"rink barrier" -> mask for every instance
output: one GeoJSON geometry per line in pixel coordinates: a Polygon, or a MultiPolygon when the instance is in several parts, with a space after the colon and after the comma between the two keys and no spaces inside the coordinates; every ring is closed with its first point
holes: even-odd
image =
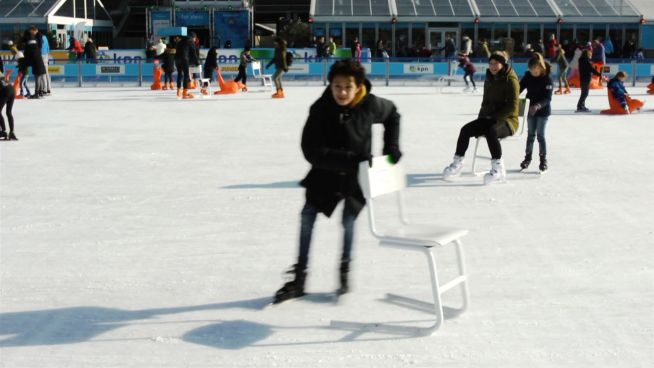
{"type": "MultiPolygon", "coordinates": [[[[108,60],[102,60],[92,63],[84,60],[76,61],[52,59],[48,68],[53,83],[81,87],[100,84],[133,84],[143,87],[144,81],[148,84],[152,82],[154,66],[153,60],[136,59],[129,62],[108,60]]],[[[463,80],[463,70],[457,67],[456,61],[444,59],[433,61],[429,59],[376,59],[368,58],[361,61],[366,70],[368,77],[373,80],[383,80],[387,86],[392,82],[420,81],[437,82],[447,75],[447,85],[459,77],[463,80]]],[[[308,62],[296,59],[289,68],[289,72],[284,74],[284,79],[327,84],[327,75],[330,67],[336,59],[326,59],[320,60],[313,59],[308,62]]],[[[654,72],[654,59],[641,62],[622,60],[608,60],[604,70],[605,75],[611,76],[620,71],[628,72],[632,87],[639,81],[649,81],[654,72]]],[[[229,79],[238,73],[238,63],[227,62],[219,64],[222,74],[229,79]]],[[[477,70],[474,80],[483,81],[488,63],[482,60],[473,60],[477,70]]],[[[527,71],[527,60],[515,60],[512,65],[519,77],[527,71]]],[[[15,61],[5,61],[6,68],[15,68],[15,61]]],[[[558,65],[553,65],[552,75],[558,75],[558,65]]],[[[247,76],[253,76],[252,67],[248,65],[247,76]]],[[[264,70],[264,73],[272,73],[274,67],[264,70]]],[[[259,59],[264,66],[269,60],[259,59]]]]}

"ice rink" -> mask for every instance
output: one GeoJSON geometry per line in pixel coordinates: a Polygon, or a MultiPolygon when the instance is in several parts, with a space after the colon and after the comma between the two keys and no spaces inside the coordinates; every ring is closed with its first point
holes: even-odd
{"type": "MultiPolygon", "coordinates": [[[[645,111],[629,116],[598,115],[608,104],[605,91],[592,91],[587,103],[592,115],[573,114],[579,93],[554,97],[547,131],[550,171],[544,176],[536,174],[537,159],[527,173],[516,172],[524,154],[525,136],[503,140],[504,161],[509,171],[507,183],[483,186],[481,177],[466,176],[443,182],[440,172],[451,161],[459,128],[477,116],[482,95],[462,94],[459,87],[438,92],[437,87],[375,86],[372,92],[395,102],[402,116],[401,147],[408,177],[406,200],[411,220],[469,228],[470,234],[463,239],[470,278],[471,308],[460,316],[448,309],[443,327],[430,337],[329,328],[331,320],[390,323],[405,326],[428,326],[430,314],[390,303],[383,296],[388,292],[429,301],[428,270],[422,255],[379,247],[370,233],[365,215],[357,222],[351,292],[337,306],[327,297],[337,286],[337,265],[341,247],[340,207],[332,218],[319,217],[312,247],[307,298],[270,308],[263,308],[284,281],[282,272],[295,261],[299,223],[305,193],[297,184],[309,170],[300,150],[300,134],[311,104],[325,87],[288,85],[285,100],[275,100],[254,85],[251,92],[190,101],[176,99],[173,92],[153,92],[145,88],[58,88],[45,100],[16,101],[14,112],[18,142],[0,142],[0,367],[421,367],[649,367],[654,366],[654,96],[646,95],[644,86],[627,87],[634,97],[646,100],[645,111]]],[[[443,276],[453,275],[456,266],[452,248],[436,252],[443,276]]],[[[444,303],[454,309],[461,302],[456,290],[444,294],[444,303]]],[[[479,169],[489,168],[487,145],[482,141],[479,169]]],[[[375,151],[381,148],[381,129],[375,129],[375,151]]],[[[465,163],[470,166],[473,141],[465,163]]]]}

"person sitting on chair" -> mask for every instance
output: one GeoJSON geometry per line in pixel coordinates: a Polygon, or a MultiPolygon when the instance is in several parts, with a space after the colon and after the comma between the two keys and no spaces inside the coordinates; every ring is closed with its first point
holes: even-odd
{"type": "Polygon", "coordinates": [[[500,139],[513,135],[518,128],[519,96],[520,87],[517,75],[508,64],[508,55],[503,51],[496,51],[489,57],[489,65],[486,74],[482,104],[477,118],[463,126],[460,131],[453,160],[454,161],[443,170],[444,179],[460,174],[463,166],[464,157],[471,137],[485,136],[491,155],[491,168],[484,178],[484,183],[489,184],[494,181],[505,179],[505,170],[502,158],[502,151],[500,143],[500,139]]]}

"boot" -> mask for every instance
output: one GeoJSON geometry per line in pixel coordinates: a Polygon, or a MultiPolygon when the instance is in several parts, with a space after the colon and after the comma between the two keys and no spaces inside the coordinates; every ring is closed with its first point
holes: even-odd
{"type": "Polygon", "coordinates": [[[7,133],[4,131],[0,131],[0,140],[6,140],[7,138],[7,133]]]}
{"type": "Polygon", "coordinates": [[[182,98],[183,94],[183,93],[181,88],[177,88],[177,96],[178,98],[182,98]]]}
{"type": "Polygon", "coordinates": [[[209,93],[207,89],[208,88],[201,88],[200,92],[201,92],[202,95],[207,96],[209,95],[209,93]]]}
{"type": "Polygon", "coordinates": [[[277,93],[275,94],[273,94],[272,98],[283,98],[285,97],[283,89],[278,89],[277,93]]]}
{"type": "Polygon", "coordinates": [[[563,90],[562,87],[559,87],[557,91],[555,91],[555,94],[559,95],[563,94],[563,90]]]}
{"type": "Polygon", "coordinates": [[[13,131],[10,131],[8,135],[7,140],[13,140],[17,141],[18,140],[13,131]]]}
{"type": "Polygon", "coordinates": [[[274,296],[273,300],[273,304],[277,304],[293,298],[297,298],[305,295],[304,289],[306,277],[306,269],[303,267],[296,264],[292,266],[290,270],[285,273],[295,276],[294,279],[285,283],[282,288],[277,291],[274,296]]]}
{"type": "Polygon", "coordinates": [[[571,92],[571,90],[569,86],[568,85],[565,89],[564,94],[570,94],[571,92]]]}
{"type": "Polygon", "coordinates": [[[548,170],[548,166],[546,156],[544,155],[540,155],[540,159],[539,170],[542,174],[548,170]]]}
{"type": "Polygon", "coordinates": [[[167,90],[169,89],[168,84],[169,83],[164,83],[162,87],[162,90],[167,90]]]}
{"type": "Polygon", "coordinates": [[[192,99],[196,96],[194,95],[187,90],[189,89],[184,89],[183,92],[183,99],[192,99]]]}
{"type": "Polygon", "coordinates": [[[444,167],[443,174],[443,178],[446,179],[452,176],[458,176],[462,170],[464,157],[455,155],[453,158],[453,162],[445,168],[444,167]]]}
{"type": "Polygon", "coordinates": [[[272,97],[273,98],[277,98],[280,92],[280,89],[278,89],[277,88],[276,93],[272,94],[271,98],[272,97]]]}
{"type": "Polygon", "coordinates": [[[349,261],[341,261],[340,267],[339,272],[340,270],[339,276],[340,286],[338,290],[336,292],[337,295],[341,295],[346,294],[349,290],[348,281],[349,265],[349,261]]]}
{"type": "Polygon", "coordinates": [[[524,159],[520,164],[521,169],[523,170],[527,169],[530,164],[532,160],[532,155],[530,154],[526,154],[524,159]]]}
{"type": "Polygon", "coordinates": [[[248,90],[246,86],[243,86],[242,90],[240,91],[244,92],[247,92],[248,90]]]}
{"type": "Polygon", "coordinates": [[[484,176],[484,185],[488,185],[496,181],[505,181],[506,172],[503,163],[502,159],[492,159],[491,162],[491,168],[489,172],[484,176]]]}

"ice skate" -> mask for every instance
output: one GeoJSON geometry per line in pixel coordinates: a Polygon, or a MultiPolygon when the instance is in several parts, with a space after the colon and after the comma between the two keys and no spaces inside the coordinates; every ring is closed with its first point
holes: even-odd
{"type": "Polygon", "coordinates": [[[16,141],[18,140],[16,136],[13,131],[10,131],[6,139],[11,141],[12,140],[16,141]]]}
{"type": "Polygon", "coordinates": [[[566,87],[565,91],[564,89],[564,94],[570,94],[571,92],[571,91],[570,87],[566,87]]]}
{"type": "Polygon", "coordinates": [[[455,155],[453,158],[453,162],[451,164],[444,168],[443,173],[443,179],[447,179],[451,177],[460,175],[460,173],[463,167],[463,161],[464,157],[455,155]]]}
{"type": "Polygon", "coordinates": [[[558,90],[554,92],[556,95],[560,95],[563,94],[563,90],[560,86],[558,90]]]}
{"type": "Polygon", "coordinates": [[[542,175],[544,173],[548,170],[548,166],[546,156],[542,155],[541,154],[540,159],[539,170],[542,175]]]}
{"type": "Polygon", "coordinates": [[[0,131],[0,140],[7,140],[7,136],[8,137],[6,132],[4,131],[0,131]]]}
{"type": "Polygon", "coordinates": [[[183,99],[191,99],[195,98],[195,95],[189,92],[188,89],[184,89],[183,92],[183,99]]]}
{"type": "Polygon", "coordinates": [[[349,261],[342,261],[340,266],[339,273],[339,277],[340,285],[336,292],[336,296],[337,298],[349,292],[348,278],[349,268],[349,261]]]}
{"type": "Polygon", "coordinates": [[[506,174],[502,159],[495,159],[491,161],[491,168],[489,172],[484,176],[484,185],[488,185],[496,181],[505,181],[506,174]]]}
{"type": "Polygon", "coordinates": [[[471,90],[472,89],[468,86],[466,86],[463,90],[463,92],[470,92],[471,90]]]}
{"type": "Polygon", "coordinates": [[[591,110],[585,107],[578,107],[576,111],[574,112],[577,113],[590,113],[591,111],[591,110]]]}
{"type": "Polygon", "coordinates": [[[297,265],[293,265],[285,274],[293,275],[294,279],[285,283],[282,288],[278,290],[275,294],[273,298],[272,304],[277,304],[281,303],[290,299],[301,297],[305,295],[304,288],[305,281],[306,277],[306,270],[297,265]]]}
{"type": "Polygon", "coordinates": [[[520,164],[521,171],[522,170],[524,170],[528,168],[532,160],[532,158],[531,154],[526,154],[524,159],[520,164]]]}

